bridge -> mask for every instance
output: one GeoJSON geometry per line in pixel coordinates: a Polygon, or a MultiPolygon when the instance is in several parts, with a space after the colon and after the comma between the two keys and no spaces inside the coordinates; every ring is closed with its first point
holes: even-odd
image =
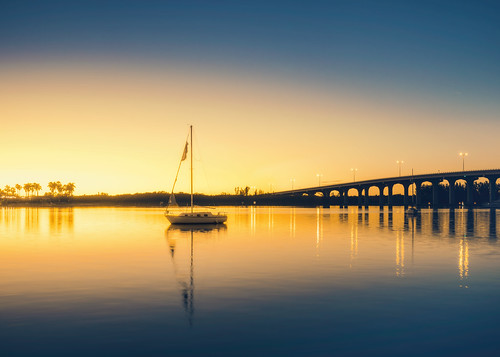
{"type": "Polygon", "coordinates": [[[410,176],[402,176],[327,185],[291,190],[275,192],[274,196],[280,196],[315,195],[319,193],[324,197],[325,203],[328,203],[331,195],[337,193],[342,197],[344,206],[348,206],[349,202],[348,197],[348,192],[353,189],[357,191],[358,195],[358,206],[368,206],[370,188],[375,187],[379,189],[379,205],[393,205],[393,191],[395,185],[402,185],[403,189],[403,202],[405,206],[412,203],[409,194],[409,188],[414,185],[416,196],[416,205],[420,206],[425,202],[422,202],[422,185],[432,185],[432,206],[437,207],[439,203],[438,192],[438,185],[443,182],[448,182],[448,206],[453,207],[458,205],[456,198],[456,184],[460,182],[464,183],[466,187],[466,205],[471,207],[474,203],[474,199],[473,195],[475,182],[482,178],[486,179],[489,184],[489,204],[493,203],[497,198],[497,181],[500,177],[500,169],[490,169],[486,170],[479,170],[448,172],[443,172],[410,176]],[[385,188],[388,188],[387,195],[384,195],[385,188]]]}

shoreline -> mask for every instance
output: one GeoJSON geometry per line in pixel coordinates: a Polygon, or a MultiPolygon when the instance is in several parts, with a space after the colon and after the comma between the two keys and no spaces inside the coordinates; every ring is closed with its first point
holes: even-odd
{"type": "MultiPolygon", "coordinates": [[[[162,192],[126,194],[112,196],[108,195],[58,196],[13,197],[1,198],[0,207],[147,207],[166,208],[169,202],[170,194],[162,192]]],[[[357,196],[349,196],[347,200],[340,196],[332,196],[328,198],[313,195],[309,196],[275,196],[271,194],[257,195],[214,195],[194,194],[195,205],[204,206],[294,206],[298,207],[337,206],[345,206],[352,207],[361,205],[357,196]]],[[[500,208],[500,200],[496,200],[491,204],[480,198],[472,208],[500,208]]],[[[179,206],[190,206],[190,195],[185,193],[176,193],[175,197],[179,206]]],[[[393,195],[391,206],[384,202],[382,207],[399,206],[404,206],[404,197],[400,195],[393,195]]],[[[368,202],[363,202],[361,206],[380,207],[380,201],[379,196],[370,196],[368,202]]],[[[451,208],[444,199],[435,208],[451,208]]],[[[428,208],[427,203],[420,208],[428,208]]],[[[431,202],[425,198],[424,202],[431,202]]]]}

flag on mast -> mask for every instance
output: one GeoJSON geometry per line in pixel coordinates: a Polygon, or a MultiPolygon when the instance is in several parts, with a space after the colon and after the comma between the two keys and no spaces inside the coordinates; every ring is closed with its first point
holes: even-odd
{"type": "Polygon", "coordinates": [[[182,161],[183,161],[187,158],[188,148],[188,142],[186,142],[185,146],[181,160],[182,161]]]}

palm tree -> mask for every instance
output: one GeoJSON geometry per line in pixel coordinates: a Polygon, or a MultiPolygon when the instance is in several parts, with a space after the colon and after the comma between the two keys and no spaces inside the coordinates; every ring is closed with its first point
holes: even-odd
{"type": "Polygon", "coordinates": [[[67,184],[62,187],[68,196],[72,196],[74,191],[76,187],[77,186],[73,183],[71,182],[67,184]]]}
{"type": "Polygon", "coordinates": [[[23,188],[25,192],[25,196],[28,197],[29,197],[29,193],[31,192],[31,183],[25,183],[23,186],[23,188]]]}
{"type": "Polygon", "coordinates": [[[17,196],[21,195],[20,194],[20,190],[21,192],[22,186],[20,184],[17,184],[16,183],[15,188],[17,191],[17,196]]]}
{"type": "Polygon", "coordinates": [[[61,195],[63,193],[64,189],[64,188],[60,181],[57,181],[56,184],[56,188],[58,192],[58,195],[61,195]]]}
{"type": "Polygon", "coordinates": [[[39,192],[42,188],[42,186],[38,183],[34,183],[32,184],[32,188],[35,192],[36,191],[38,197],[39,192]]]}
{"type": "Polygon", "coordinates": [[[47,185],[50,191],[51,196],[54,196],[55,194],[56,189],[57,191],[57,183],[55,182],[49,182],[48,185],[47,185]]]}
{"type": "Polygon", "coordinates": [[[29,183],[30,187],[30,192],[32,197],[33,195],[34,190],[34,186],[35,184],[33,183],[29,183]]]}
{"type": "Polygon", "coordinates": [[[6,197],[10,196],[11,188],[9,185],[6,185],[4,188],[3,192],[6,197]]]}

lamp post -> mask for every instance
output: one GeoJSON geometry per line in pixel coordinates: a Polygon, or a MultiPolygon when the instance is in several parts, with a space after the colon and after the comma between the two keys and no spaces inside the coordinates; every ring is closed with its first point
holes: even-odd
{"type": "Polygon", "coordinates": [[[294,188],[295,178],[291,178],[290,180],[291,184],[291,188],[293,191],[294,188]]]}
{"type": "Polygon", "coordinates": [[[462,159],[462,170],[465,171],[465,167],[464,163],[465,161],[465,157],[468,156],[468,153],[466,153],[460,152],[459,155],[462,159]]]}
{"type": "Polygon", "coordinates": [[[351,170],[353,173],[353,182],[357,181],[356,180],[356,171],[359,169],[355,168],[351,168],[351,170]]]}
{"type": "Polygon", "coordinates": [[[398,165],[399,169],[398,173],[399,171],[399,176],[401,176],[401,167],[404,162],[404,161],[397,160],[396,162],[398,165]]]}
{"type": "Polygon", "coordinates": [[[323,175],[318,173],[316,176],[318,177],[318,186],[321,186],[321,178],[323,175]]]}

